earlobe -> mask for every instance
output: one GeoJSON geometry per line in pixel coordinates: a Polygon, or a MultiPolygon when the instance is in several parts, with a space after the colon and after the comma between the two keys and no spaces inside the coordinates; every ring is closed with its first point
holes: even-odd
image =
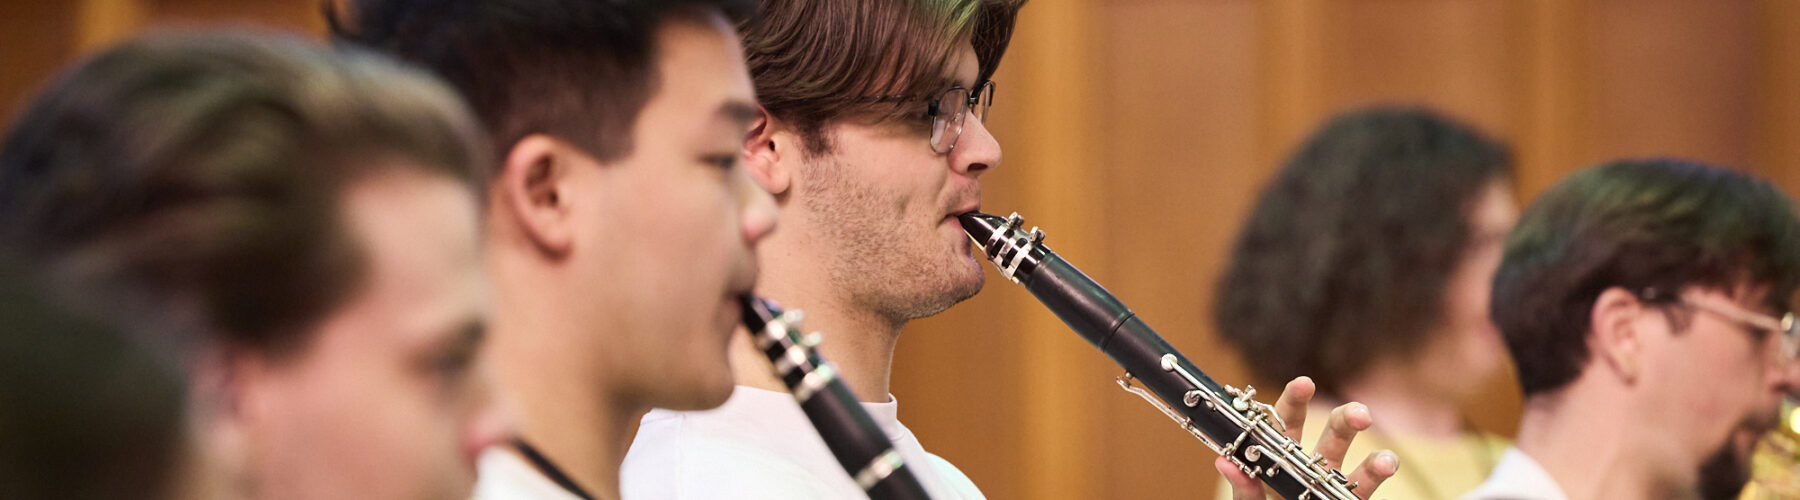
{"type": "Polygon", "coordinates": [[[788,136],[780,122],[772,117],[767,111],[759,106],[757,117],[753,119],[747,132],[740,160],[759,185],[770,194],[779,195],[787,191],[791,183],[791,174],[787,165],[782,162],[782,154],[793,154],[790,144],[782,144],[788,136]]]}
{"type": "Polygon", "coordinates": [[[245,349],[225,348],[209,348],[196,355],[188,376],[190,390],[188,407],[194,412],[193,417],[204,431],[197,436],[198,445],[205,449],[208,456],[217,457],[225,463],[243,463],[250,452],[249,442],[255,416],[252,405],[256,404],[250,389],[252,384],[248,379],[252,360],[244,356],[254,355],[245,349]]]}
{"type": "Polygon", "coordinates": [[[1648,311],[1647,306],[1635,296],[1619,287],[1605,290],[1597,299],[1590,314],[1590,347],[1593,355],[1608,365],[1628,383],[1637,380],[1643,362],[1645,333],[1640,324],[1642,313],[1648,311]]]}
{"type": "Polygon", "coordinates": [[[519,229],[519,233],[532,242],[537,248],[558,256],[566,254],[572,244],[573,236],[568,223],[569,204],[567,182],[571,151],[569,146],[553,138],[535,134],[526,137],[515,143],[506,156],[498,180],[500,186],[496,191],[500,205],[519,229]]]}

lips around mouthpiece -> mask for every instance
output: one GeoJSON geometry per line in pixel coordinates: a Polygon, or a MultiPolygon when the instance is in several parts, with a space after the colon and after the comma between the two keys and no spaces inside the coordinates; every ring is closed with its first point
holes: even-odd
{"type": "Polygon", "coordinates": [[[989,214],[978,212],[969,212],[958,216],[960,223],[967,233],[978,243],[986,242],[1007,223],[1006,219],[989,214]]]}

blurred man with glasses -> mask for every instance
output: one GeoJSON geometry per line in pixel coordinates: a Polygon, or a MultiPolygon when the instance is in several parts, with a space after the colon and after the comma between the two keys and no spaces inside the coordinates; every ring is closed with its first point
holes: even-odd
{"type": "Polygon", "coordinates": [[[1789,199],[1769,183],[1735,171],[1677,160],[1619,161],[1575,174],[1537,198],[1509,238],[1494,284],[1491,309],[1515,362],[1526,400],[1517,442],[1484,485],[1465,499],[1733,498],[1749,478],[1749,455],[1758,438],[1777,424],[1780,400],[1800,386],[1792,298],[1800,279],[1800,227],[1789,199]]]}

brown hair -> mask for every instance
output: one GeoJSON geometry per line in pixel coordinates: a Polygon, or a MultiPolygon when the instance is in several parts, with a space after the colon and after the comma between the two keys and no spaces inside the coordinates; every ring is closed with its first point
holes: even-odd
{"type": "Polygon", "coordinates": [[[304,344],[306,332],[360,286],[364,272],[358,243],[339,219],[338,192],[345,185],[382,168],[421,168],[462,180],[477,194],[488,158],[473,118],[451,91],[422,72],[405,69],[371,53],[335,52],[301,40],[230,33],[157,35],[133,40],[100,54],[63,76],[20,118],[0,154],[0,240],[40,266],[57,268],[57,281],[88,289],[111,307],[168,325],[170,330],[207,332],[205,337],[281,354],[304,344]],[[396,158],[413,160],[394,167],[396,158]]]}
{"type": "Polygon", "coordinates": [[[1789,197],[1767,180],[1727,168],[1672,158],[1618,160],[1574,173],[1536,197],[1508,238],[1493,284],[1490,310],[1517,368],[1517,377],[1526,398],[1563,388],[1579,378],[1590,357],[1588,342],[1593,307],[1600,294],[1615,287],[1640,295],[1640,299],[1658,306],[1673,305],[1687,288],[1729,289],[1746,284],[1769,286],[1763,306],[1776,311],[1791,311],[1793,294],[1800,285],[1800,225],[1789,197]],[[1643,294],[1648,288],[1668,293],[1643,294]]]}
{"type": "Polygon", "coordinates": [[[926,96],[948,88],[942,76],[961,43],[972,43],[980,68],[977,84],[990,78],[1010,40],[1017,13],[1025,0],[762,0],[756,17],[740,25],[749,68],[760,104],[774,116],[793,125],[812,153],[823,153],[832,148],[822,129],[833,120],[855,116],[889,120],[904,119],[914,108],[902,104],[867,102],[867,98],[882,96],[926,96]]]}

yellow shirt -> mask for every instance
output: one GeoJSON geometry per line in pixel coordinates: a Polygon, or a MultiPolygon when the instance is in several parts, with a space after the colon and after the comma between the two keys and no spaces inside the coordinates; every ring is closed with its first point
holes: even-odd
{"type": "Polygon", "coordinates": [[[1791,431],[1777,430],[1757,445],[1752,456],[1752,480],[1741,493],[1740,500],[1770,500],[1800,498],[1800,465],[1800,455],[1795,451],[1800,444],[1791,431]]]}
{"type": "MultiPolygon", "coordinates": [[[[1372,429],[1359,434],[1353,442],[1346,456],[1343,471],[1348,474],[1373,452],[1380,449],[1392,449],[1400,458],[1400,471],[1381,485],[1374,495],[1376,499],[1401,500],[1453,500],[1480,485],[1511,443],[1507,439],[1487,433],[1473,432],[1446,439],[1409,435],[1381,434],[1372,429]]],[[[1301,443],[1308,450],[1313,449],[1326,424],[1331,408],[1316,406],[1309,408],[1301,443]]],[[[1231,498],[1228,484],[1220,480],[1217,498],[1227,500],[1231,498]]]]}

